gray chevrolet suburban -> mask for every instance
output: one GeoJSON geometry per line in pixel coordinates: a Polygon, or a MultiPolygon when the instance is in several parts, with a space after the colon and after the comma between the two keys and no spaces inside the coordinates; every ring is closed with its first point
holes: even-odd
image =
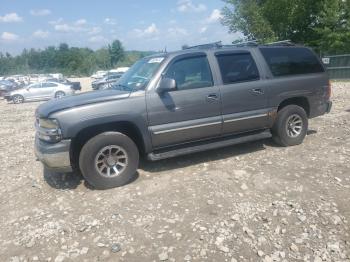
{"type": "Polygon", "coordinates": [[[39,106],[36,111],[36,130],[35,149],[36,155],[46,168],[60,172],[70,172],[74,170],[80,170],[87,181],[96,188],[103,189],[125,185],[134,178],[139,162],[139,156],[146,156],[151,160],[158,160],[177,156],[272,137],[280,146],[294,146],[302,143],[308,130],[308,119],[320,116],[330,111],[332,104],[330,100],[331,90],[329,79],[322,64],[316,55],[308,48],[294,45],[271,44],[267,45],[228,46],[214,45],[197,46],[181,51],[154,55],[144,58],[134,64],[110,90],[90,92],[47,102],[39,106]]]}

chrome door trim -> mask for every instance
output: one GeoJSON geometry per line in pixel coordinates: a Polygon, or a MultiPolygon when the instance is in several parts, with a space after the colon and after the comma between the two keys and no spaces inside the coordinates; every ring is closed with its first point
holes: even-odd
{"type": "Polygon", "coordinates": [[[266,113],[262,114],[256,115],[244,117],[233,119],[228,120],[224,120],[224,123],[228,123],[233,122],[245,120],[257,118],[266,117],[268,116],[268,113],[266,113]]]}
{"type": "Polygon", "coordinates": [[[221,121],[219,122],[220,121],[216,122],[204,124],[195,125],[186,127],[177,128],[166,130],[154,132],[152,133],[155,135],[163,134],[173,132],[184,130],[192,129],[197,128],[209,126],[221,124],[223,123],[221,121]]]}

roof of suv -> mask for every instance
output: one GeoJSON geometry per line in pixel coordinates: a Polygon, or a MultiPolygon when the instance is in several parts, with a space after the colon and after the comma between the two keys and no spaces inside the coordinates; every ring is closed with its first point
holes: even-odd
{"type": "Polygon", "coordinates": [[[150,58],[171,56],[175,56],[185,54],[190,54],[195,52],[222,51],[245,51],[253,49],[262,48],[309,48],[304,46],[295,44],[287,40],[286,41],[282,41],[266,44],[257,44],[255,41],[230,45],[221,45],[221,42],[218,42],[210,44],[205,44],[186,48],[186,49],[169,52],[164,52],[151,55],[145,58],[150,58]]]}

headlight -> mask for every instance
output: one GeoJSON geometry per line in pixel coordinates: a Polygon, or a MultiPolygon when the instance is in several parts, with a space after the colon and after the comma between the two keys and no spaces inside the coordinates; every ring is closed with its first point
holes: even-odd
{"type": "Polygon", "coordinates": [[[61,132],[58,121],[54,119],[52,119],[38,118],[36,124],[37,134],[38,138],[44,141],[54,143],[58,142],[62,139],[61,134],[61,132]]]}
{"type": "Polygon", "coordinates": [[[46,119],[40,118],[39,117],[38,122],[39,127],[47,129],[55,129],[59,128],[58,121],[55,119],[46,119]]]}

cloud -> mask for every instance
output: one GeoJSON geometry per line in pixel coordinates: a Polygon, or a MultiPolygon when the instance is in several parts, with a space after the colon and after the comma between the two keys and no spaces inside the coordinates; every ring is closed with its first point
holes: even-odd
{"type": "Polygon", "coordinates": [[[105,18],[104,21],[105,24],[110,25],[116,25],[117,23],[115,19],[111,18],[105,18]]]}
{"type": "Polygon", "coordinates": [[[186,29],[178,27],[172,27],[168,29],[168,32],[170,36],[184,36],[188,35],[188,33],[186,29]]]}
{"type": "Polygon", "coordinates": [[[211,14],[206,20],[207,23],[214,23],[220,21],[223,17],[220,10],[218,9],[214,9],[211,14]]]}
{"type": "Polygon", "coordinates": [[[77,20],[74,24],[77,26],[81,26],[87,24],[87,20],[85,19],[81,19],[77,20]]]}
{"type": "Polygon", "coordinates": [[[47,31],[38,30],[33,33],[33,37],[43,39],[48,38],[49,34],[49,32],[47,31]]]}
{"type": "Polygon", "coordinates": [[[3,15],[5,16],[0,16],[0,22],[8,23],[15,22],[19,22],[23,21],[23,18],[21,17],[16,13],[11,13],[7,14],[3,15]]]}
{"type": "Polygon", "coordinates": [[[205,26],[201,28],[200,28],[199,32],[202,34],[206,32],[208,28],[205,26]]]}
{"type": "Polygon", "coordinates": [[[39,9],[35,10],[30,10],[30,14],[34,16],[46,16],[51,14],[51,10],[47,9],[39,9]]]}
{"type": "Polygon", "coordinates": [[[179,0],[177,3],[177,9],[178,11],[183,13],[188,12],[202,12],[206,10],[207,10],[207,8],[204,4],[200,4],[196,5],[191,1],[193,0],[179,0]]]}
{"type": "Polygon", "coordinates": [[[92,27],[88,33],[88,34],[92,35],[99,34],[101,31],[102,33],[102,28],[100,27],[94,26],[96,27],[92,27]]]}
{"type": "Polygon", "coordinates": [[[135,33],[137,37],[150,37],[155,36],[159,34],[159,30],[156,25],[157,24],[153,23],[151,25],[144,29],[134,29],[134,33],[135,33]]]}
{"type": "Polygon", "coordinates": [[[59,19],[47,22],[51,25],[55,25],[60,24],[63,22],[63,18],[59,18],[59,19]]]}
{"type": "Polygon", "coordinates": [[[108,41],[108,39],[100,35],[96,35],[98,36],[93,36],[88,39],[89,42],[92,43],[104,43],[108,41]]]}
{"type": "Polygon", "coordinates": [[[8,41],[14,41],[18,39],[19,37],[18,35],[8,32],[3,32],[1,35],[1,40],[8,41]]]}
{"type": "Polygon", "coordinates": [[[85,32],[89,30],[89,29],[82,26],[83,25],[78,23],[84,22],[79,20],[72,24],[65,23],[63,24],[56,24],[54,25],[54,29],[59,32],[67,33],[76,32],[85,32]]]}

